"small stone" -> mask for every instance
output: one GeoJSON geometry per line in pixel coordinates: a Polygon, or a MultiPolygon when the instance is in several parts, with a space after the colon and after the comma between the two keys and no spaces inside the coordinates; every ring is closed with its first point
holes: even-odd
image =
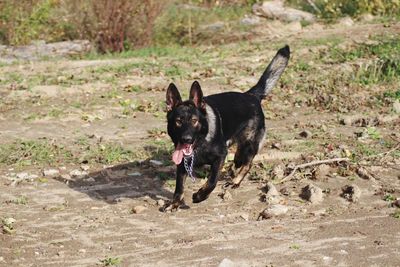
{"type": "Polygon", "coordinates": [[[64,251],[59,251],[58,253],[57,251],[57,256],[62,257],[64,257],[65,253],[64,251]]]}
{"type": "Polygon", "coordinates": [[[38,178],[38,175],[32,174],[30,174],[26,172],[20,172],[22,173],[17,173],[16,176],[18,179],[23,180],[27,180],[34,179],[38,178]]]}
{"type": "Polygon", "coordinates": [[[218,194],[219,198],[220,196],[224,201],[228,201],[232,200],[232,196],[230,192],[226,190],[218,194]]]}
{"type": "Polygon", "coordinates": [[[129,176],[137,177],[143,175],[139,172],[134,172],[132,173],[128,173],[128,177],[129,176]]]}
{"type": "Polygon", "coordinates": [[[313,179],[318,180],[322,178],[327,176],[330,172],[331,169],[329,165],[325,164],[320,164],[322,165],[317,166],[314,170],[312,174],[313,179]]]}
{"type": "Polygon", "coordinates": [[[312,137],[312,132],[308,130],[303,130],[303,131],[299,133],[299,136],[303,138],[306,138],[307,139],[312,137]]]}
{"type": "Polygon", "coordinates": [[[266,186],[266,191],[267,191],[266,195],[269,196],[280,196],[280,195],[276,188],[272,182],[268,182],[266,186]]]}
{"type": "Polygon", "coordinates": [[[392,202],[392,207],[395,207],[400,208],[400,199],[396,199],[396,200],[392,202]]]}
{"type": "Polygon", "coordinates": [[[312,184],[309,184],[302,189],[302,193],[300,195],[303,199],[307,200],[314,204],[321,202],[322,202],[324,196],[323,195],[322,189],[312,184]]]}
{"type": "Polygon", "coordinates": [[[398,100],[393,103],[393,108],[394,112],[399,113],[400,113],[400,101],[398,100]]]}
{"type": "Polygon", "coordinates": [[[4,257],[0,256],[0,263],[5,263],[4,257]]]}
{"type": "Polygon", "coordinates": [[[43,171],[43,175],[47,177],[48,176],[55,176],[59,174],[59,170],[55,169],[46,169],[44,170],[43,171]]]}
{"type": "Polygon", "coordinates": [[[83,180],[86,182],[91,183],[95,182],[95,179],[93,177],[89,177],[83,180]]]}
{"type": "Polygon", "coordinates": [[[270,218],[279,216],[283,215],[287,213],[289,209],[288,207],[280,204],[276,204],[268,207],[259,214],[258,220],[263,219],[270,219],[270,218]]]}
{"type": "Polygon", "coordinates": [[[69,174],[72,176],[70,177],[77,178],[82,178],[89,173],[85,172],[87,171],[81,171],[77,169],[74,170],[72,170],[69,174]]]}
{"type": "Polygon", "coordinates": [[[349,17],[344,17],[340,19],[339,18],[338,24],[348,27],[350,27],[354,25],[354,21],[349,17]]]}
{"type": "Polygon", "coordinates": [[[249,219],[249,214],[245,213],[244,213],[240,215],[240,219],[241,218],[246,221],[250,220],[249,219]]]}
{"type": "Polygon", "coordinates": [[[279,151],[282,147],[281,143],[272,143],[271,146],[273,149],[278,149],[279,151]]]}
{"type": "Polygon", "coordinates": [[[67,81],[67,77],[63,76],[58,76],[57,78],[57,82],[60,83],[65,83],[67,81]]]}
{"type": "Polygon", "coordinates": [[[237,265],[234,262],[227,258],[224,258],[218,266],[219,267],[234,267],[237,265]]]}
{"type": "Polygon", "coordinates": [[[86,171],[87,171],[91,168],[89,167],[91,166],[84,164],[80,166],[81,170],[86,171]]]}
{"type": "Polygon", "coordinates": [[[285,168],[283,164],[279,164],[274,166],[271,172],[272,178],[275,179],[279,180],[283,178],[284,176],[284,172],[285,168]]]}
{"type": "Polygon", "coordinates": [[[357,168],[356,172],[359,177],[363,179],[369,180],[373,180],[375,179],[374,176],[369,173],[368,170],[363,167],[358,167],[360,168],[357,168]]]}
{"type": "Polygon", "coordinates": [[[154,165],[157,166],[162,166],[163,164],[163,162],[158,160],[150,160],[149,162],[154,165]]]}
{"type": "Polygon", "coordinates": [[[147,209],[145,206],[142,206],[138,205],[140,206],[136,206],[132,209],[132,213],[137,214],[139,214],[143,212],[147,209]]]}
{"type": "Polygon", "coordinates": [[[361,196],[361,192],[360,188],[356,185],[347,185],[342,188],[342,192],[341,196],[347,200],[354,203],[358,202],[361,196]]]}
{"type": "Polygon", "coordinates": [[[83,254],[86,253],[86,249],[79,249],[79,251],[78,252],[83,254]]]}
{"type": "Polygon", "coordinates": [[[163,207],[165,205],[165,201],[162,199],[158,199],[160,200],[156,200],[158,201],[156,202],[158,206],[163,207]]]}

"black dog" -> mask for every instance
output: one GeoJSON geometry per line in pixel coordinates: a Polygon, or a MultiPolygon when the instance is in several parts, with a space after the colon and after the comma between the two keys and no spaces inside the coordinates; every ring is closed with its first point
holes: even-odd
{"type": "Polygon", "coordinates": [[[234,158],[235,173],[236,177],[232,180],[232,187],[238,187],[251,168],[252,160],[261,148],[265,135],[265,125],[261,102],[275,85],[286,67],[290,56],[289,46],[285,46],[279,50],[261,77],[257,84],[245,93],[231,92],[216,94],[204,97],[199,83],[195,81],[191,86],[189,100],[183,102],[176,86],[172,82],[168,87],[166,97],[167,108],[168,132],[175,146],[175,151],[171,157],[177,166],[176,177],[176,186],[172,202],[166,204],[162,209],[163,211],[175,209],[185,205],[183,197],[184,185],[188,173],[193,178],[193,167],[201,166],[207,164],[211,165],[211,172],[207,182],[193,196],[193,202],[197,203],[206,199],[216,186],[218,178],[230,145],[236,144],[237,148],[234,158]]]}

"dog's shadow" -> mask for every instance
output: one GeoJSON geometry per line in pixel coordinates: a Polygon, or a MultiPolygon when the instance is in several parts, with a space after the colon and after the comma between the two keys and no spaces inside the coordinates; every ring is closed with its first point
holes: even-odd
{"type": "Polygon", "coordinates": [[[169,157],[171,151],[155,151],[153,147],[148,146],[144,148],[152,155],[147,159],[143,161],[135,161],[101,169],[87,174],[74,177],[70,179],[63,176],[56,177],[55,180],[65,183],[72,189],[85,194],[96,200],[101,200],[113,205],[123,198],[139,198],[147,196],[155,200],[162,199],[172,199],[172,192],[165,188],[169,185],[173,191],[175,178],[175,167],[171,165],[169,157]]]}

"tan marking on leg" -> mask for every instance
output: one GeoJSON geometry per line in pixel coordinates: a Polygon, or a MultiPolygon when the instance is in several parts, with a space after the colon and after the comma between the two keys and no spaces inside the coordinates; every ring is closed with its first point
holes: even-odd
{"type": "Polygon", "coordinates": [[[233,180],[232,182],[234,187],[238,187],[244,178],[245,178],[249,171],[252,165],[250,162],[248,165],[243,165],[245,166],[240,167],[239,171],[238,171],[236,176],[233,180]]]}

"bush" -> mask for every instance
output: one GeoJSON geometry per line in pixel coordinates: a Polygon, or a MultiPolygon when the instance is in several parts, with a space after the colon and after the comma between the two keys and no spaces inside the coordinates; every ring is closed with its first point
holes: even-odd
{"type": "Polygon", "coordinates": [[[364,13],[368,13],[376,15],[389,16],[393,16],[400,17],[400,0],[328,0],[330,1],[322,0],[311,1],[301,0],[287,0],[286,2],[290,5],[295,6],[304,10],[315,14],[322,18],[327,19],[335,19],[339,17],[347,16],[356,17],[364,13]]]}

